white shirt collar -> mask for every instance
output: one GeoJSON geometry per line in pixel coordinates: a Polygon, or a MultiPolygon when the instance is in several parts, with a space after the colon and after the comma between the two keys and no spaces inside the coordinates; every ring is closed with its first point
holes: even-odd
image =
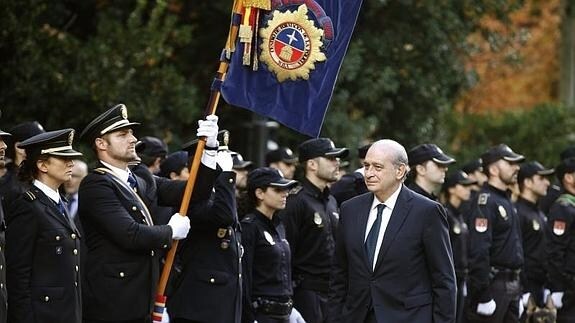
{"type": "Polygon", "coordinates": [[[100,161],[101,163],[108,168],[114,172],[119,178],[125,182],[128,182],[129,172],[129,170],[127,169],[121,169],[112,165],[101,160],[100,161]]]}
{"type": "Polygon", "coordinates": [[[59,192],[54,190],[40,181],[36,179],[35,179],[33,183],[34,187],[35,186],[51,199],[57,204],[60,202],[60,196],[59,192]]]}
{"type": "Polygon", "coordinates": [[[399,187],[394,191],[386,201],[379,201],[377,197],[374,194],[374,197],[370,210],[376,209],[378,205],[382,203],[385,204],[386,208],[393,210],[397,201],[398,196],[401,190],[403,185],[399,185],[399,187]]]}

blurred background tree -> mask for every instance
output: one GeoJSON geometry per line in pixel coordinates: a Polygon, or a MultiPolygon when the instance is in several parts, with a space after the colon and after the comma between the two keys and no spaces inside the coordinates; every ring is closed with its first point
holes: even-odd
{"type": "MultiPolygon", "coordinates": [[[[521,106],[509,101],[506,106],[522,108],[511,114],[514,125],[496,121],[508,118],[507,114],[471,115],[469,107],[487,97],[523,96],[526,92],[547,91],[531,87],[512,93],[504,86],[477,91],[483,79],[493,77],[481,63],[515,77],[535,62],[524,59],[522,48],[528,44],[537,53],[537,42],[531,43],[541,28],[555,28],[559,38],[560,1],[520,0],[445,0],[364,0],[354,35],[342,68],[321,135],[333,138],[337,145],[355,148],[367,141],[383,137],[394,138],[409,147],[422,142],[435,142],[456,156],[465,159],[476,155],[489,144],[506,141],[519,151],[529,145],[522,140],[548,134],[535,132],[544,128],[526,123],[559,122],[571,124],[569,110],[539,101],[523,102],[521,106]]],[[[0,107],[3,111],[0,127],[5,130],[20,121],[37,119],[48,129],[72,127],[80,131],[96,115],[115,103],[121,102],[129,106],[130,118],[144,123],[137,135],[153,135],[165,139],[173,150],[194,136],[195,122],[203,113],[209,89],[228,30],[231,1],[138,0],[126,1],[93,0],[75,1],[20,0],[4,1],[0,9],[0,107]]],[[[295,148],[305,137],[284,127],[268,128],[275,123],[254,117],[251,112],[231,107],[220,101],[221,127],[232,130],[232,149],[248,152],[248,158],[257,158],[253,145],[258,136],[264,135],[281,144],[295,148]]],[[[561,129],[557,148],[571,142],[566,129],[561,129]]],[[[559,73],[556,63],[536,72],[559,73]]],[[[543,101],[556,102],[557,94],[549,93],[543,101]]],[[[556,148],[547,147],[548,154],[557,154],[556,148]]]]}

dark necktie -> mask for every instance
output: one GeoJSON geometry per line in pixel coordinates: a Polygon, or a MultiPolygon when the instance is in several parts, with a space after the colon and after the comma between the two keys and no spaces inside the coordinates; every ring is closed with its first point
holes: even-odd
{"type": "Polygon", "coordinates": [[[60,200],[57,204],[57,206],[61,214],[66,218],[67,218],[67,215],[66,208],[62,200],[60,198],[60,200]]]}
{"type": "Polygon", "coordinates": [[[137,182],[133,174],[134,173],[129,172],[128,175],[128,183],[131,188],[135,191],[137,191],[137,182]]]}
{"type": "Polygon", "coordinates": [[[377,205],[377,212],[376,219],[373,224],[368,234],[367,238],[365,242],[365,247],[369,262],[370,266],[373,266],[374,257],[378,239],[382,217],[382,213],[385,207],[384,203],[377,205]]]}

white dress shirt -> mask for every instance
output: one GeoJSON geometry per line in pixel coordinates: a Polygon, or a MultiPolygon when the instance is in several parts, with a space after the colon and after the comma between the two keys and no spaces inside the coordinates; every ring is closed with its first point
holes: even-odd
{"type": "Polygon", "coordinates": [[[382,203],[386,205],[382,213],[382,217],[375,252],[372,268],[374,270],[377,262],[378,256],[386,229],[390,219],[391,215],[396,203],[397,199],[403,185],[400,185],[396,191],[385,201],[379,201],[375,195],[373,202],[371,206],[364,237],[364,244],[377,216],[377,206],[382,203]]]}
{"type": "Polygon", "coordinates": [[[40,181],[35,179],[33,183],[34,187],[35,186],[45,194],[58,205],[60,202],[60,194],[59,192],[54,190],[40,181]]]}
{"type": "Polygon", "coordinates": [[[128,183],[129,171],[129,170],[119,168],[111,165],[105,162],[100,160],[101,163],[110,169],[122,180],[126,183],[128,183]]]}

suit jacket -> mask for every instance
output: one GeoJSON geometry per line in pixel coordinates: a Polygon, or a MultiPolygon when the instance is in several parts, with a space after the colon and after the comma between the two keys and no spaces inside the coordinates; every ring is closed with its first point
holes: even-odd
{"type": "Polygon", "coordinates": [[[7,264],[7,280],[9,296],[9,322],[46,323],[61,322],[80,323],[82,319],[81,307],[80,250],[80,234],[74,224],[61,213],[54,202],[35,186],[21,196],[13,203],[13,211],[8,218],[8,227],[6,232],[7,246],[6,252],[7,264]]]}
{"type": "MultiPolygon", "coordinates": [[[[84,230],[87,250],[85,264],[83,293],[84,319],[108,321],[118,321],[140,319],[151,315],[156,288],[159,277],[159,250],[164,250],[171,246],[172,229],[167,225],[146,225],[143,208],[149,209],[157,204],[179,207],[186,182],[163,179],[148,181],[136,176],[139,200],[125,185],[118,184],[111,174],[95,169],[84,178],[79,189],[79,216],[84,230]]],[[[197,192],[211,191],[211,187],[196,184],[197,192]]],[[[206,167],[201,166],[198,178],[210,174],[206,167]]]]}
{"type": "Polygon", "coordinates": [[[340,213],[340,221],[336,243],[336,260],[333,267],[329,298],[330,308],[330,322],[363,322],[369,310],[373,307],[378,323],[405,322],[454,322],[456,309],[456,283],[446,216],[444,208],[439,204],[420,195],[403,186],[400,192],[385,233],[374,271],[368,262],[364,246],[364,239],[368,217],[374,197],[373,193],[366,193],[343,203],[340,213]]]}
{"type": "Polygon", "coordinates": [[[197,203],[192,209],[190,215],[191,229],[186,239],[181,242],[178,251],[178,255],[181,259],[183,268],[180,276],[177,280],[172,294],[168,295],[167,307],[171,319],[185,319],[195,322],[218,323],[228,323],[239,322],[241,318],[241,252],[239,225],[236,211],[235,190],[235,172],[221,172],[216,181],[212,199],[203,203],[197,203]]]}

